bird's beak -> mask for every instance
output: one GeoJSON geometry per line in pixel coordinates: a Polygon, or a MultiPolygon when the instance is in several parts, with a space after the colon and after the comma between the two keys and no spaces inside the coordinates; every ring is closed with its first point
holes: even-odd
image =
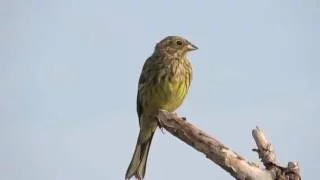
{"type": "Polygon", "coordinates": [[[188,51],[191,51],[199,49],[198,48],[198,47],[191,43],[189,43],[187,47],[188,51]]]}

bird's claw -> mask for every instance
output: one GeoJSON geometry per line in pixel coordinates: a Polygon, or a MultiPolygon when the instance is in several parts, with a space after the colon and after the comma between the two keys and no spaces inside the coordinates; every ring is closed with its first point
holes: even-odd
{"type": "Polygon", "coordinates": [[[163,135],[164,134],[165,134],[164,128],[159,126],[159,128],[163,135]]]}
{"type": "Polygon", "coordinates": [[[160,108],[159,112],[158,116],[157,114],[158,126],[159,128],[164,135],[164,132],[163,127],[162,118],[164,118],[161,114],[160,112],[162,112],[166,110],[161,110],[160,108]]]}

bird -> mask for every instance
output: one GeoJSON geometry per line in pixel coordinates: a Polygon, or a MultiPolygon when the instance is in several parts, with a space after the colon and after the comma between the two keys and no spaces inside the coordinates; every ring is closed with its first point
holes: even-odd
{"type": "Polygon", "coordinates": [[[192,69],[191,64],[187,57],[188,52],[193,51],[199,48],[183,37],[177,36],[167,36],[156,44],[152,55],[145,61],[139,78],[136,104],[140,130],[133,156],[126,172],[125,179],[128,180],[134,177],[139,180],[143,180],[145,175],[148,154],[153,136],[158,125],[157,115],[160,110],[169,112],[173,112],[181,105],[187,94],[192,80],[192,69]]]}

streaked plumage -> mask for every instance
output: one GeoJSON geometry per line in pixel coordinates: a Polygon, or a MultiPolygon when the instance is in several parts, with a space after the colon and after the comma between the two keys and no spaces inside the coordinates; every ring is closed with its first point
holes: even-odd
{"type": "Polygon", "coordinates": [[[153,135],[157,127],[158,123],[156,117],[159,109],[165,110],[171,112],[175,111],[182,103],[188,91],[192,77],[192,70],[191,65],[186,56],[187,52],[198,49],[198,48],[182,37],[174,36],[168,36],[157,44],[153,53],[152,56],[147,59],[144,65],[139,79],[137,99],[137,111],[139,119],[140,130],[135,151],[127,171],[125,178],[129,179],[134,176],[140,180],[144,178],[146,167],[147,158],[153,135]]]}

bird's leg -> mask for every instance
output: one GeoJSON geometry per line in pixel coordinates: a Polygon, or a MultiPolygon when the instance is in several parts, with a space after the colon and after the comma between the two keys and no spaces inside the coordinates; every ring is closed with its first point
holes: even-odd
{"type": "MultiPolygon", "coordinates": [[[[172,112],[168,112],[167,110],[159,109],[159,112],[157,116],[158,121],[158,125],[162,132],[164,133],[163,128],[163,120],[168,119],[174,119],[178,117],[177,114],[178,113],[172,112]]],[[[186,120],[186,118],[181,118],[184,120],[186,120]]]]}
{"type": "Polygon", "coordinates": [[[163,124],[162,121],[163,118],[167,118],[163,116],[164,114],[169,113],[168,111],[161,109],[159,109],[159,114],[157,115],[158,125],[159,128],[164,135],[163,125],[161,124],[163,124]]]}

